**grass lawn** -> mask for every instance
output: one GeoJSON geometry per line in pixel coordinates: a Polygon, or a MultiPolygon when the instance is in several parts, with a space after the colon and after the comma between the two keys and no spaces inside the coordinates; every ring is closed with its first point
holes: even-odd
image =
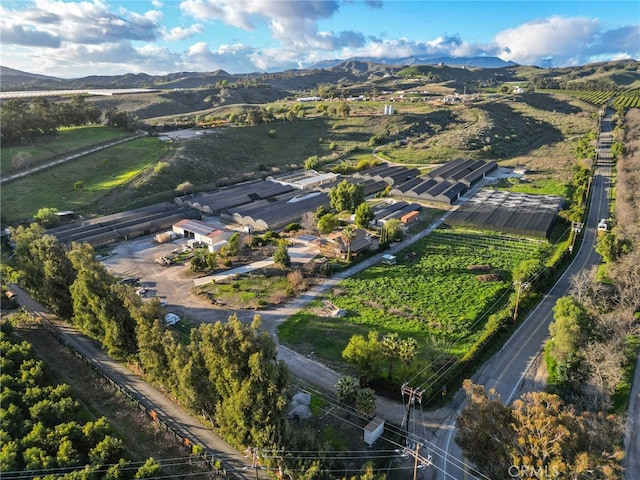
{"type": "Polygon", "coordinates": [[[266,269],[267,275],[260,272],[248,273],[229,280],[207,284],[201,288],[201,292],[211,297],[216,303],[237,308],[246,308],[255,309],[262,308],[278,299],[286,298],[290,283],[287,278],[287,272],[274,268],[266,269]]]}
{"type": "Polygon", "coordinates": [[[15,221],[33,216],[40,208],[51,207],[60,210],[74,210],[78,212],[86,212],[87,206],[98,203],[102,197],[112,190],[127,184],[142,172],[163,158],[167,154],[168,145],[155,138],[142,138],[87,156],[59,166],[4,185],[1,191],[2,213],[3,220],[10,224],[15,221]],[[82,182],[81,188],[76,182],[82,182]]]}
{"type": "Polygon", "coordinates": [[[127,132],[117,128],[98,125],[60,129],[56,138],[46,137],[41,138],[31,145],[23,146],[1,147],[0,152],[0,175],[7,175],[13,172],[38,165],[50,160],[54,157],[85,148],[104,142],[130,136],[132,132],[127,132]]]}
{"type": "Polygon", "coordinates": [[[420,345],[446,345],[447,354],[459,357],[474,344],[486,321],[484,315],[511,287],[511,272],[522,260],[543,255],[546,243],[465,230],[439,230],[397,255],[398,265],[376,265],[343,282],[324,297],[334,305],[345,310],[348,314],[339,320],[318,314],[318,304],[312,305],[286,321],[279,329],[279,337],[281,341],[303,352],[314,350],[318,356],[329,362],[340,362],[342,351],[352,335],[374,330],[384,334],[397,331],[402,337],[410,336],[417,339],[420,345]],[[473,271],[469,266],[491,265],[487,272],[473,271]],[[490,281],[484,281],[478,276],[487,273],[494,274],[490,281]]]}

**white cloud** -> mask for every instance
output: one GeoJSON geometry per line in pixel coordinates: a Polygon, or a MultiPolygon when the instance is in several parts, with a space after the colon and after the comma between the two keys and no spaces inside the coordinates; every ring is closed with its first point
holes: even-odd
{"type": "Polygon", "coordinates": [[[175,27],[169,30],[163,29],[162,34],[163,39],[169,41],[176,41],[192,37],[197,34],[202,33],[204,29],[203,28],[202,24],[195,24],[186,28],[180,27],[175,27]]]}

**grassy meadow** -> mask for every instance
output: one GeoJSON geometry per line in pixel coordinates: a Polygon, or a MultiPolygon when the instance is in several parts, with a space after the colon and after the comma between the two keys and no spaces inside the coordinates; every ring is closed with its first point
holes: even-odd
{"type": "Polygon", "coordinates": [[[108,193],[129,184],[146,170],[151,168],[167,154],[167,145],[156,138],[145,137],[77,159],[64,164],[3,185],[1,192],[2,216],[4,221],[10,224],[33,216],[40,208],[51,207],[60,210],[71,210],[86,213],[108,193]]]}
{"type": "Polygon", "coordinates": [[[50,160],[54,157],[91,147],[97,144],[129,136],[132,134],[116,128],[104,126],[86,126],[60,129],[56,137],[42,137],[31,145],[4,147],[0,148],[0,174],[5,176],[20,170],[34,167],[50,160]]]}

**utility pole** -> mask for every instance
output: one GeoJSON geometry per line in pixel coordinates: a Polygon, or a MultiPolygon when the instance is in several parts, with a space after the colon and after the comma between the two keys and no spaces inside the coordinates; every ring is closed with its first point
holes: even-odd
{"type": "Polygon", "coordinates": [[[414,463],[413,480],[417,480],[418,460],[420,456],[419,454],[419,450],[422,445],[418,442],[417,441],[414,455],[415,459],[414,463]]]}
{"type": "Polygon", "coordinates": [[[421,397],[423,392],[421,390],[412,388],[405,383],[402,385],[401,390],[402,395],[408,395],[407,409],[404,423],[405,425],[405,431],[407,438],[408,443],[409,423],[411,410],[415,403],[417,398],[418,403],[421,403],[421,397]]]}
{"type": "Polygon", "coordinates": [[[514,282],[518,285],[516,296],[516,300],[513,317],[514,322],[516,321],[518,312],[519,302],[520,298],[521,290],[528,287],[528,282],[516,281],[518,282],[514,282]]]}

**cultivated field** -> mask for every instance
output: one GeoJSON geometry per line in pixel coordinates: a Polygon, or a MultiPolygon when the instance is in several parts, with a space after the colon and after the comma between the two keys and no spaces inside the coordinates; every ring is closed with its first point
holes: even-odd
{"type": "Polygon", "coordinates": [[[551,249],[547,242],[525,239],[486,232],[452,229],[440,229],[397,255],[398,264],[393,266],[380,264],[344,281],[324,297],[324,301],[347,311],[346,317],[336,319],[327,314],[321,300],[287,320],[278,331],[281,341],[304,353],[314,351],[317,356],[334,365],[341,363],[341,354],[352,335],[374,330],[383,335],[394,332],[404,337],[410,336],[418,340],[421,350],[418,369],[435,356],[441,359],[459,358],[473,346],[481,335],[491,313],[504,304],[512,287],[512,271],[522,260],[549,257],[551,249]]]}

